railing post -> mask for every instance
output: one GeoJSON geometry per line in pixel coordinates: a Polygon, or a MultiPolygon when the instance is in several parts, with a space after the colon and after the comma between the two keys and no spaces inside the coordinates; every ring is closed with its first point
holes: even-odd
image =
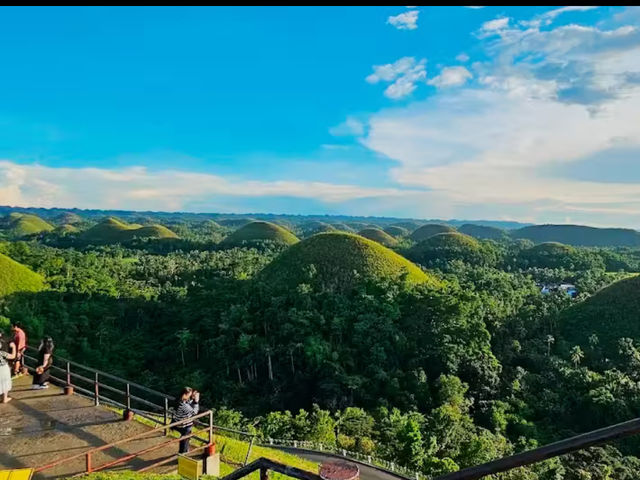
{"type": "Polygon", "coordinates": [[[213,412],[211,409],[209,412],[209,430],[208,434],[209,438],[208,440],[209,445],[212,445],[214,440],[213,431],[213,412]]]}
{"type": "Polygon", "coordinates": [[[256,436],[252,436],[250,442],[247,452],[243,467],[244,466],[246,466],[248,462],[251,452],[255,437],[256,436]]]}
{"type": "MultiPolygon", "coordinates": [[[[168,425],[168,411],[169,413],[168,398],[164,397],[164,412],[163,422],[164,426],[168,425]]],[[[165,427],[164,431],[164,435],[167,436],[169,435],[169,431],[165,427]]]]}
{"type": "Polygon", "coordinates": [[[94,389],[94,402],[95,406],[99,406],[100,402],[99,401],[99,376],[98,372],[95,372],[94,389]]]}
{"type": "Polygon", "coordinates": [[[73,387],[71,381],[71,369],[70,364],[67,360],[66,365],[66,384],[64,388],[64,391],[65,395],[72,395],[73,393],[73,387]]]}
{"type": "Polygon", "coordinates": [[[130,384],[127,381],[126,386],[126,398],[125,402],[126,404],[126,408],[124,412],[123,413],[123,420],[128,421],[132,420],[134,415],[131,406],[130,384]]]}
{"type": "Polygon", "coordinates": [[[86,455],[86,473],[92,473],[92,463],[91,452],[87,452],[86,455]]]}
{"type": "Polygon", "coordinates": [[[269,478],[268,469],[265,467],[261,467],[260,470],[260,480],[268,480],[269,478]]]}

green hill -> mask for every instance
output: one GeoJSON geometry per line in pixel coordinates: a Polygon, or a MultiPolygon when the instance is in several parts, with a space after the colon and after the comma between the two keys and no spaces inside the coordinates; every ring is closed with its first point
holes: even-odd
{"type": "Polygon", "coordinates": [[[420,242],[429,238],[437,234],[444,233],[453,232],[457,231],[454,228],[447,225],[437,224],[427,224],[420,227],[414,231],[410,236],[411,239],[416,242],[420,242]]]}
{"type": "Polygon", "coordinates": [[[4,218],[2,223],[4,228],[9,232],[9,234],[17,237],[21,237],[44,232],[52,231],[54,227],[46,221],[35,215],[13,212],[4,218]]]}
{"type": "Polygon", "coordinates": [[[357,234],[364,237],[377,242],[385,246],[390,247],[396,246],[399,243],[396,239],[387,233],[379,229],[370,228],[362,230],[357,234]]]}
{"type": "Polygon", "coordinates": [[[409,235],[409,231],[405,228],[398,226],[396,226],[392,225],[385,228],[384,231],[385,232],[393,237],[397,238],[401,238],[406,237],[409,235]]]}
{"type": "Polygon", "coordinates": [[[289,248],[262,271],[258,278],[273,286],[285,289],[293,288],[302,283],[309,283],[331,291],[349,289],[363,279],[377,279],[407,275],[406,280],[411,283],[421,283],[428,282],[438,286],[438,281],[398,254],[374,241],[352,234],[339,232],[314,235],[289,248]]]}
{"type": "Polygon", "coordinates": [[[286,229],[278,225],[268,222],[260,221],[256,221],[247,224],[233,232],[222,241],[222,245],[236,246],[266,242],[270,242],[287,245],[292,245],[300,240],[295,235],[286,229]]]}
{"type": "Polygon", "coordinates": [[[60,234],[62,235],[71,234],[79,232],[78,228],[71,224],[64,224],[55,228],[54,233],[60,234]]]}
{"type": "Polygon", "coordinates": [[[225,219],[216,219],[217,223],[225,227],[234,228],[238,228],[255,221],[254,219],[248,218],[227,218],[225,219]]]}
{"type": "Polygon", "coordinates": [[[313,235],[320,233],[324,233],[336,231],[338,230],[335,227],[327,223],[318,221],[314,221],[301,225],[301,229],[305,237],[313,235]]]}
{"type": "Polygon", "coordinates": [[[151,225],[143,226],[135,224],[129,224],[113,217],[108,218],[82,233],[80,237],[83,240],[92,243],[104,244],[126,242],[133,240],[135,238],[156,238],[160,239],[173,238],[179,238],[176,234],[166,227],[161,225],[151,225]]]}
{"type": "Polygon", "coordinates": [[[590,346],[589,337],[594,334],[598,336],[599,346],[607,357],[616,356],[618,349],[618,340],[624,337],[633,338],[636,344],[640,343],[640,276],[636,275],[613,283],[599,291],[594,295],[566,310],[561,314],[560,327],[564,339],[568,342],[568,346],[579,345],[585,350],[590,346]]]}
{"type": "Polygon", "coordinates": [[[84,222],[83,218],[76,214],[72,212],[65,212],[58,215],[54,218],[55,222],[60,225],[71,225],[84,222]]]}
{"type": "Polygon", "coordinates": [[[391,226],[395,226],[403,228],[409,231],[410,232],[412,232],[419,228],[423,224],[411,221],[404,221],[402,222],[397,222],[390,225],[391,226]]]}
{"type": "Polygon", "coordinates": [[[336,230],[346,232],[355,232],[353,231],[355,230],[345,223],[341,222],[337,222],[331,224],[336,230]]]}
{"type": "Polygon", "coordinates": [[[481,239],[503,240],[508,238],[508,234],[505,230],[495,227],[481,225],[469,224],[462,224],[458,229],[459,232],[476,238],[481,239]]]}
{"type": "Polygon", "coordinates": [[[426,266],[435,261],[444,261],[459,260],[473,264],[481,264],[485,265],[494,263],[496,259],[495,252],[488,249],[485,250],[480,242],[472,237],[458,232],[447,232],[434,235],[413,246],[407,253],[407,257],[426,266]]]}
{"type": "Polygon", "coordinates": [[[599,228],[577,225],[535,225],[513,230],[511,234],[513,238],[523,238],[531,240],[536,243],[549,242],[558,242],[571,245],[580,246],[640,246],[640,232],[631,229],[615,228],[599,228]]]}
{"type": "Polygon", "coordinates": [[[5,296],[17,292],[25,291],[32,292],[38,291],[44,289],[44,279],[38,274],[34,272],[27,267],[0,253],[0,296],[5,296]]]}

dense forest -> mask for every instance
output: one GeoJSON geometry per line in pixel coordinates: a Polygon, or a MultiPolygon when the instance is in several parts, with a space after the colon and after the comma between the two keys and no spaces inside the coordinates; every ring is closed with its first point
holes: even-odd
{"type": "MultiPolygon", "coordinates": [[[[23,323],[31,339],[47,334],[55,338],[58,354],[173,393],[186,383],[202,391],[205,403],[215,408],[217,424],[254,430],[264,438],[314,440],[389,459],[431,475],[452,471],[640,415],[640,276],[640,248],[605,242],[606,233],[582,229],[584,236],[566,246],[557,238],[530,239],[495,225],[448,222],[448,226],[413,220],[283,217],[268,219],[254,216],[129,214],[116,217],[81,212],[8,212],[0,221],[0,325],[4,329],[12,321],[23,323]],[[573,286],[578,295],[568,295],[565,285],[573,286]]],[[[640,468],[640,442],[632,439],[510,472],[500,479],[635,479],[640,468]]]]}

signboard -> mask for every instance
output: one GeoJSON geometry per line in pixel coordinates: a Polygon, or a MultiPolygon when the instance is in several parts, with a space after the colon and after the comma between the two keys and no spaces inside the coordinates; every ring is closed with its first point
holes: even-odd
{"type": "Polygon", "coordinates": [[[33,474],[33,469],[27,469],[4,470],[0,470],[0,480],[30,480],[33,474]]]}
{"type": "MultiPolygon", "coordinates": [[[[202,460],[196,460],[188,457],[184,455],[178,455],[178,474],[183,477],[189,480],[199,480],[199,478],[202,474],[203,468],[203,464],[202,460]]],[[[4,480],[1,477],[0,480],[4,480]]]]}

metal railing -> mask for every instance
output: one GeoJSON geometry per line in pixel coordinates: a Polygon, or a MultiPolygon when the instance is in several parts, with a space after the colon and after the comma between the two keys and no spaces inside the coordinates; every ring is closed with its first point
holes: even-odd
{"type": "MultiPolygon", "coordinates": [[[[171,411],[169,404],[176,399],[171,396],[117,376],[108,373],[58,356],[54,354],[49,374],[53,383],[66,388],[72,387],[73,391],[92,399],[97,407],[102,402],[113,406],[122,408],[127,412],[132,412],[141,417],[160,425],[167,425],[170,419],[171,411]]],[[[25,365],[30,371],[34,371],[37,363],[37,358],[25,352],[25,365]]],[[[26,352],[37,352],[36,348],[28,346],[26,352]]]]}
{"type": "MultiPolygon", "coordinates": [[[[93,461],[96,454],[111,448],[158,433],[156,429],[143,432],[117,441],[93,448],[84,452],[60,459],[46,465],[39,467],[34,470],[37,473],[65,464],[69,463],[84,457],[85,461],[85,470],[80,472],[75,476],[99,471],[124,463],[140,456],[165,447],[176,442],[193,438],[203,440],[194,433],[193,433],[159,443],[135,452],[130,453],[100,465],[94,465],[93,461]]],[[[213,443],[213,432],[212,411],[209,410],[188,419],[161,426],[160,429],[165,430],[165,436],[169,429],[179,427],[186,424],[190,424],[194,420],[209,416],[208,440],[205,445],[191,449],[190,453],[209,448],[213,443]]],[[[177,453],[137,470],[143,472],[173,461],[178,457],[177,453]]]]}
{"type": "Polygon", "coordinates": [[[221,479],[222,480],[237,480],[248,475],[257,470],[260,470],[260,480],[268,480],[268,472],[271,470],[280,473],[284,475],[302,480],[322,480],[318,474],[286,465],[262,457],[245,466],[238,469],[221,479]]]}

